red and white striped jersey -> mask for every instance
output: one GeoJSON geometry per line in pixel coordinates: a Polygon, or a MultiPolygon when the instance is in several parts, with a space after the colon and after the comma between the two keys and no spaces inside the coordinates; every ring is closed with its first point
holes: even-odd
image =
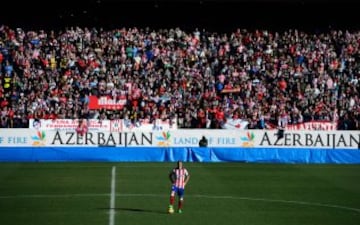
{"type": "Polygon", "coordinates": [[[186,168],[180,168],[182,169],[176,168],[175,169],[174,167],[173,172],[176,176],[176,179],[174,185],[179,188],[184,188],[185,186],[184,182],[187,176],[188,178],[189,174],[186,168]]]}

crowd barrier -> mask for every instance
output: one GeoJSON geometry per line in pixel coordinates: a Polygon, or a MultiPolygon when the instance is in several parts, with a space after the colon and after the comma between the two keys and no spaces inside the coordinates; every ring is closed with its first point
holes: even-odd
{"type": "Polygon", "coordinates": [[[183,130],[144,132],[89,132],[82,136],[73,131],[55,130],[17,129],[0,129],[0,162],[34,162],[57,161],[74,161],[123,162],[170,162],[180,160],[188,162],[258,162],[281,163],[323,163],[356,164],[360,163],[360,131],[286,131],[283,138],[278,138],[276,131],[262,130],[245,130],[241,131],[219,130],[183,130]],[[209,144],[207,148],[199,148],[198,144],[203,135],[207,138],[209,144]]]}
{"type": "Polygon", "coordinates": [[[143,147],[145,148],[127,147],[80,147],[82,148],[74,147],[67,148],[55,147],[47,147],[43,148],[35,147],[21,147],[17,148],[11,147],[2,147],[0,151],[0,161],[5,162],[173,162],[180,160],[187,162],[241,162],[264,163],[284,163],[299,164],[322,163],[347,164],[360,164],[360,150],[326,149],[299,149],[257,148],[201,148],[197,147],[185,148],[167,148],[161,147],[157,148],[143,147]]]}

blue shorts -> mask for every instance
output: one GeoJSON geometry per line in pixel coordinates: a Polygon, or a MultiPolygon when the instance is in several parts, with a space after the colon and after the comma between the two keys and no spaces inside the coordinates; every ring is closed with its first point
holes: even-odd
{"type": "Polygon", "coordinates": [[[171,190],[175,192],[179,197],[183,197],[184,195],[184,188],[179,188],[174,185],[173,184],[171,190]]]}

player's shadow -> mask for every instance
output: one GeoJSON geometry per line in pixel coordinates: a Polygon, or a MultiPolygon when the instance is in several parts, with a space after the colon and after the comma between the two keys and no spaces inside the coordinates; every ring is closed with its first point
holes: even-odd
{"type": "MultiPolygon", "coordinates": [[[[115,211],[124,211],[138,213],[148,213],[163,214],[167,214],[167,212],[165,211],[156,210],[144,209],[136,208],[132,208],[120,207],[122,208],[117,207],[116,209],[115,207],[115,211]]],[[[110,208],[99,208],[102,210],[110,210],[110,208]]]]}
{"type": "Polygon", "coordinates": [[[126,208],[122,207],[124,208],[115,208],[115,210],[125,211],[132,212],[136,212],[149,213],[164,214],[168,214],[164,211],[156,210],[145,209],[135,208],[126,208]]]}

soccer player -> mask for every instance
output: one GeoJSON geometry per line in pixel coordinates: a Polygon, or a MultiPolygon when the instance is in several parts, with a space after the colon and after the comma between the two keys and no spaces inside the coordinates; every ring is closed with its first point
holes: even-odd
{"type": "Polygon", "coordinates": [[[179,199],[178,200],[178,213],[182,213],[182,210],[184,198],[184,189],[190,178],[190,175],[185,167],[183,167],[183,163],[180,161],[177,162],[177,167],[172,170],[169,175],[170,180],[172,183],[170,198],[170,204],[168,210],[169,214],[174,212],[173,204],[174,206],[175,199],[175,195],[177,195],[179,199]]]}

